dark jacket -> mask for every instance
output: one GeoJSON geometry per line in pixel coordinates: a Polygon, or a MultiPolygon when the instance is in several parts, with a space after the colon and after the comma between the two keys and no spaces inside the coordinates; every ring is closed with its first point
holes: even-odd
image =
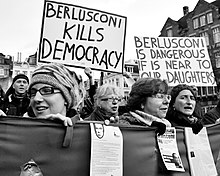
{"type": "Polygon", "coordinates": [[[206,125],[209,124],[213,124],[217,121],[216,120],[220,118],[220,101],[219,101],[216,107],[210,110],[206,113],[205,114],[203,119],[203,123],[206,125]]]}
{"type": "Polygon", "coordinates": [[[107,112],[105,112],[107,111],[99,107],[96,107],[94,111],[92,112],[90,116],[84,119],[86,121],[102,121],[109,120],[110,122],[110,118],[113,117],[115,118],[116,115],[111,114],[107,112]]]}
{"type": "Polygon", "coordinates": [[[26,95],[23,97],[17,97],[13,94],[10,94],[10,95],[4,98],[4,103],[2,107],[2,109],[6,114],[7,115],[23,116],[27,111],[30,103],[30,100],[28,96],[26,95]]]}
{"type": "Polygon", "coordinates": [[[193,131],[195,134],[199,133],[199,132],[203,127],[203,125],[202,118],[193,116],[187,116],[180,112],[172,109],[169,109],[166,116],[166,119],[169,120],[169,121],[173,127],[179,126],[186,127],[191,127],[193,131]],[[193,120],[190,120],[191,119],[193,120]]]}

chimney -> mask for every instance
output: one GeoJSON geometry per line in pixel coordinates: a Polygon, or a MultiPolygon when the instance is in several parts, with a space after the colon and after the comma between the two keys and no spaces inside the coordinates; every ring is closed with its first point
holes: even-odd
{"type": "Polygon", "coordinates": [[[188,6],[184,6],[183,9],[183,13],[185,17],[186,13],[187,15],[189,11],[189,7],[188,6]]]}

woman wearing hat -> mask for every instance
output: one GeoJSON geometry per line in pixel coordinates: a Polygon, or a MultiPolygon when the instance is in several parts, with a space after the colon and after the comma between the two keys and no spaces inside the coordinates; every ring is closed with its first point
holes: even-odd
{"type": "Polygon", "coordinates": [[[171,122],[172,126],[175,126],[192,127],[192,129],[195,134],[199,133],[203,126],[202,122],[202,118],[198,116],[199,113],[195,113],[198,115],[196,117],[193,113],[197,110],[196,103],[196,96],[195,91],[194,91],[192,86],[189,86],[185,84],[180,84],[174,87],[173,87],[170,94],[171,94],[171,99],[169,109],[166,118],[171,122]]]}
{"type": "Polygon", "coordinates": [[[27,76],[23,74],[19,74],[14,77],[11,85],[7,91],[4,97],[4,101],[2,107],[1,115],[8,115],[23,116],[24,113],[26,113],[30,102],[30,100],[27,94],[28,84],[29,86],[29,80],[27,76]]]}
{"type": "Polygon", "coordinates": [[[30,104],[32,111],[28,112],[28,116],[33,117],[47,119],[59,119],[63,121],[65,126],[72,125],[72,120],[68,117],[73,117],[76,113],[77,108],[82,99],[84,95],[84,90],[82,84],[81,79],[79,79],[75,72],[71,71],[61,64],[52,63],[50,64],[44,65],[35,70],[32,76],[30,86],[29,85],[30,104]]]}

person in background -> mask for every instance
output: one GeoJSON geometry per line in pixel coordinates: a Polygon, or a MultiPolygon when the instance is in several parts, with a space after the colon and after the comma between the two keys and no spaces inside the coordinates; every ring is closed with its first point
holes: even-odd
{"type": "Polygon", "coordinates": [[[104,84],[98,88],[95,95],[94,96],[94,101],[95,101],[94,105],[95,109],[94,110],[90,116],[84,119],[84,120],[88,121],[104,121],[108,123],[108,122],[117,123],[119,118],[118,116],[118,112],[119,104],[121,100],[121,95],[120,91],[116,86],[108,84],[104,84]]]}
{"type": "Polygon", "coordinates": [[[92,70],[88,67],[87,66],[84,70],[84,72],[87,76],[89,79],[89,85],[88,94],[85,98],[83,102],[83,106],[80,111],[80,115],[82,119],[87,118],[89,116],[90,116],[94,109],[94,97],[96,90],[98,86],[95,83],[92,76],[92,70]]]}
{"type": "Polygon", "coordinates": [[[166,127],[170,127],[171,125],[168,120],[165,119],[165,118],[168,108],[170,100],[170,95],[167,94],[168,89],[168,85],[167,82],[160,79],[148,78],[141,78],[135,82],[132,86],[127,103],[126,107],[128,112],[120,116],[119,124],[137,125],[153,127],[157,127],[157,133],[162,134],[166,131],[166,127]]]}
{"type": "MultiPolygon", "coordinates": [[[[202,119],[204,118],[204,114],[202,110],[201,104],[198,100],[196,103],[195,112],[194,110],[193,115],[202,119]]],[[[194,85],[193,84],[192,88],[195,93],[195,97],[199,96],[198,95],[198,88],[194,85]]]]}
{"type": "Polygon", "coordinates": [[[77,118],[78,121],[80,116],[77,116],[77,109],[81,100],[84,96],[85,91],[84,90],[81,80],[74,71],[71,71],[63,65],[55,63],[44,65],[40,67],[35,70],[32,76],[31,81],[29,88],[30,102],[30,106],[32,111],[29,111],[25,116],[44,119],[61,120],[65,126],[72,126],[71,118],[77,118]]]}
{"type": "Polygon", "coordinates": [[[216,107],[213,108],[206,113],[204,115],[203,121],[204,125],[208,125],[218,123],[220,122],[220,101],[219,101],[216,107]]]}
{"type": "Polygon", "coordinates": [[[0,115],[6,116],[7,115],[22,116],[27,112],[30,101],[30,100],[28,96],[27,91],[29,83],[29,80],[27,76],[23,74],[19,74],[14,77],[11,85],[5,94],[3,104],[1,110],[0,115]]]}
{"type": "MultiPolygon", "coordinates": [[[[197,116],[197,117],[193,115],[194,111],[196,111],[196,95],[194,89],[193,91],[193,87],[185,84],[180,84],[172,88],[170,95],[171,95],[171,99],[169,109],[166,116],[167,120],[169,120],[174,127],[178,126],[187,127],[191,127],[193,131],[194,134],[198,134],[203,127],[202,118],[197,116]]],[[[198,112],[197,115],[199,114],[198,112]]]]}

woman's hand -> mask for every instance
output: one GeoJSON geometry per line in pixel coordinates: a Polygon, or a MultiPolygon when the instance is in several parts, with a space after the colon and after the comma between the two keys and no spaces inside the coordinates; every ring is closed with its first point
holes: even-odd
{"type": "Polygon", "coordinates": [[[50,114],[45,116],[45,119],[49,119],[53,120],[57,119],[62,121],[65,127],[66,126],[73,126],[71,118],[64,116],[58,113],[56,114],[50,114]]]}

